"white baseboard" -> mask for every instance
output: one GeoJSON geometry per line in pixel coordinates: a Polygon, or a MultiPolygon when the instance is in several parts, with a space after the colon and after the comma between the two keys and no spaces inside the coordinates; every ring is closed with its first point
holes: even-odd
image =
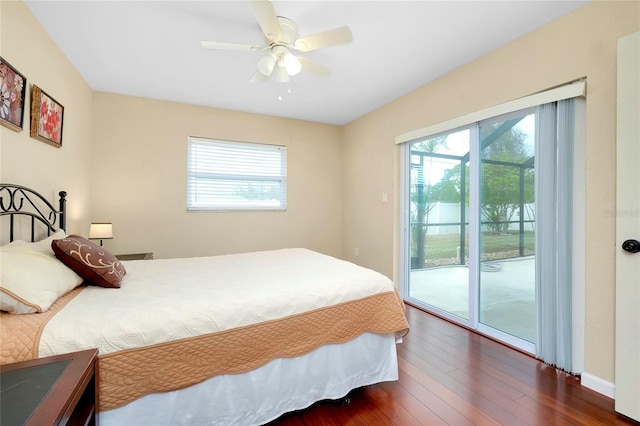
{"type": "Polygon", "coordinates": [[[581,374],[581,385],[613,399],[615,398],[615,384],[611,382],[602,379],[598,377],[585,372],[581,374]]]}

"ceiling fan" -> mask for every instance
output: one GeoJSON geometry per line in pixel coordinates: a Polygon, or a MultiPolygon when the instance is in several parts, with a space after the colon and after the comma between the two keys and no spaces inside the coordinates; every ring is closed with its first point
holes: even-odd
{"type": "Polygon", "coordinates": [[[288,82],[291,76],[298,74],[303,68],[312,73],[323,77],[330,73],[328,69],[301,55],[294,55],[291,51],[310,52],[319,49],[348,43],[352,41],[352,35],[350,29],[346,26],[302,37],[299,37],[298,25],[290,19],[276,15],[273,5],[270,0],[248,0],[267,43],[263,45],[254,45],[207,41],[200,42],[204,48],[222,50],[251,51],[267,52],[257,63],[257,69],[251,78],[250,82],[265,81],[275,72],[277,82],[288,82]]]}

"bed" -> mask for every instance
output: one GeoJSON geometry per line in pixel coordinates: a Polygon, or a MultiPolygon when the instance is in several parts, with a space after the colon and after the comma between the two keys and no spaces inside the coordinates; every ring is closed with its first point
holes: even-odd
{"type": "Polygon", "coordinates": [[[117,261],[108,251],[79,236],[65,234],[66,193],[62,192],[56,209],[39,193],[20,185],[0,184],[0,214],[10,222],[1,229],[4,244],[0,248],[2,280],[0,290],[0,364],[98,347],[98,418],[101,426],[147,424],[161,425],[190,424],[250,425],[266,423],[290,411],[306,408],[318,400],[343,398],[353,389],[399,378],[395,346],[408,331],[403,304],[391,280],[376,272],[311,250],[296,248],[196,258],[117,261]],[[89,273],[72,263],[84,259],[89,266],[89,273]]]}

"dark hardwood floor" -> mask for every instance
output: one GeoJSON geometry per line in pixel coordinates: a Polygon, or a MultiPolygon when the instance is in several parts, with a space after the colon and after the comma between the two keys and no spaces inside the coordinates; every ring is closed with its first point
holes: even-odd
{"type": "Polygon", "coordinates": [[[613,400],[581,386],[578,379],[539,362],[529,356],[465,329],[409,306],[407,316],[411,330],[398,347],[399,363],[399,381],[370,386],[350,392],[350,404],[342,406],[333,401],[320,402],[305,410],[288,414],[273,422],[269,426],[306,425],[573,425],[638,425],[638,423],[615,413],[613,400]]]}

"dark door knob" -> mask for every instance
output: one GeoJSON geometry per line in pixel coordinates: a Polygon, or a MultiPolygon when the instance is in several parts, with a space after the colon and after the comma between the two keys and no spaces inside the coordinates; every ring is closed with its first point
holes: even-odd
{"type": "Polygon", "coordinates": [[[630,253],[636,253],[640,252],[640,241],[631,239],[627,240],[622,243],[622,249],[630,253]]]}

